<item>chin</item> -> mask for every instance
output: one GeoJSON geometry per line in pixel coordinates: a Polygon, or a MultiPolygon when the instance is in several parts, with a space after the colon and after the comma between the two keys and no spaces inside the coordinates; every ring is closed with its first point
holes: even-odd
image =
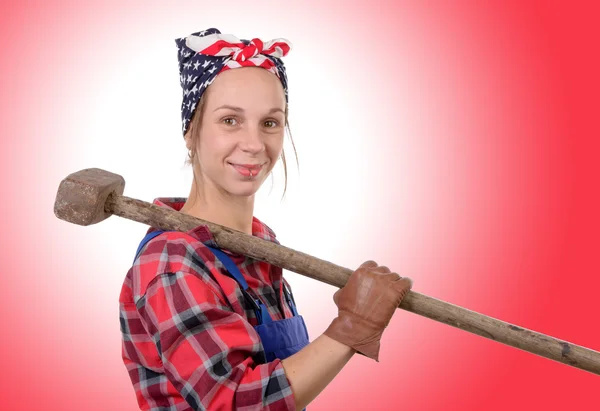
{"type": "Polygon", "coordinates": [[[241,197],[249,197],[254,196],[260,187],[256,182],[238,182],[229,185],[225,188],[227,192],[234,196],[241,197]]]}

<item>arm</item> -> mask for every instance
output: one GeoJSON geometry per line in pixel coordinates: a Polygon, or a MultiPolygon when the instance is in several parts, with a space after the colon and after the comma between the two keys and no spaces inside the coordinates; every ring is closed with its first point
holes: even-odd
{"type": "Polygon", "coordinates": [[[293,389],[296,409],[301,410],[314,400],[334,378],[354,355],[355,350],[323,334],[297,353],[282,361],[286,375],[293,389]]]}
{"type": "Polygon", "coordinates": [[[366,261],[351,276],[345,286],[334,294],[334,300],[340,312],[325,332],[301,351],[283,361],[283,365],[293,390],[297,409],[302,409],[317,397],[341,370],[356,352],[375,360],[379,361],[380,340],[385,329],[403,298],[412,286],[412,281],[392,272],[385,266],[381,267],[372,261],[366,261]]]}
{"type": "Polygon", "coordinates": [[[293,394],[281,362],[277,360],[266,364],[257,364],[253,359],[260,350],[260,338],[252,326],[242,317],[233,311],[200,273],[175,272],[158,276],[149,284],[143,297],[137,302],[136,306],[147,332],[153,336],[166,375],[175,388],[193,409],[208,409],[231,410],[240,408],[268,410],[295,410],[293,394]]]}

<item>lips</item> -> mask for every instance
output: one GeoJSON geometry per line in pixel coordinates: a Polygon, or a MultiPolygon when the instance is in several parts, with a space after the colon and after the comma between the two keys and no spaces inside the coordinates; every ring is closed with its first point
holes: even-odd
{"type": "Polygon", "coordinates": [[[241,164],[229,163],[232,167],[238,171],[242,176],[247,177],[255,177],[260,172],[263,167],[263,164],[241,164]]]}
{"type": "Polygon", "coordinates": [[[262,167],[262,165],[258,164],[253,164],[255,165],[249,164],[237,164],[237,166],[243,167],[254,171],[255,170],[260,170],[262,167]]]}

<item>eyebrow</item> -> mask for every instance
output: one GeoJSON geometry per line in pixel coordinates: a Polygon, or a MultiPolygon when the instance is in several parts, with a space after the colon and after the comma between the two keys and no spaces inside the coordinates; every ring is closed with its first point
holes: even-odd
{"type": "MultiPolygon", "coordinates": [[[[239,112],[244,112],[244,108],[228,105],[223,105],[213,110],[216,111],[223,109],[227,109],[239,112]]],[[[284,114],[285,114],[284,110],[283,110],[279,108],[272,108],[268,113],[280,112],[284,114]]]]}

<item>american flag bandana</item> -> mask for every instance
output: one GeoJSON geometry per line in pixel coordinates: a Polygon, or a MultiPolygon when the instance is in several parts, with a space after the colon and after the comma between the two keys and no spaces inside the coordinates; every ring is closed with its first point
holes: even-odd
{"type": "Polygon", "coordinates": [[[183,98],[181,107],[182,131],[184,137],[198,102],[205,90],[214,80],[218,74],[229,69],[244,67],[262,67],[275,74],[280,80],[284,88],[286,103],[288,100],[288,91],[286,70],[280,58],[287,55],[291,49],[291,43],[285,39],[276,39],[268,42],[264,42],[257,38],[250,40],[239,39],[231,34],[222,34],[217,28],[211,28],[175,40],[178,50],[180,84],[183,90],[183,98]]]}

